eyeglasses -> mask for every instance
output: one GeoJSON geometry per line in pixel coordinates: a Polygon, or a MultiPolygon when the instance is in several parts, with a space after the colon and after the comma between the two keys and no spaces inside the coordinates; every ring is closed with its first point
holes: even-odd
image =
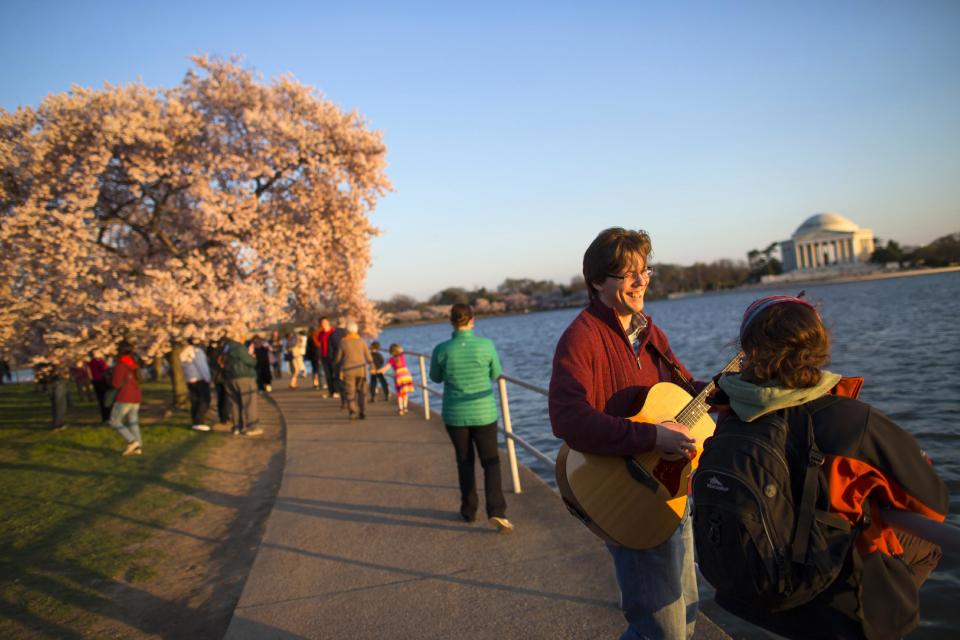
{"type": "Polygon", "coordinates": [[[610,274],[612,273],[605,274],[609,277],[617,279],[621,279],[642,280],[649,281],[654,274],[654,268],[646,268],[640,271],[630,271],[623,274],[610,274]]]}

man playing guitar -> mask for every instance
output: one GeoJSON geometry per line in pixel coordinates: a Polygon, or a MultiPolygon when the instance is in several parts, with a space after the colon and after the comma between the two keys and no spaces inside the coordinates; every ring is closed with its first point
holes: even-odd
{"type": "MultiPolygon", "coordinates": [[[[557,343],[549,392],[549,413],[554,434],[578,452],[611,456],[632,456],[653,450],[666,454],[694,456],[697,446],[686,427],[676,422],[650,423],[628,421],[652,385],[665,380],[689,389],[692,376],[673,354],[665,334],[643,313],[644,297],[652,272],[646,264],[652,252],[650,237],[644,232],[612,227],[601,232],[587,248],[583,261],[583,273],[591,303],[573,321],[557,343]]],[[[621,593],[621,606],[629,625],[622,638],[680,639],[692,637],[698,606],[698,594],[693,559],[692,529],[689,514],[685,513],[678,528],[666,542],[649,549],[633,549],[608,543],[621,593]]],[[[698,390],[704,383],[692,383],[698,390]]]]}

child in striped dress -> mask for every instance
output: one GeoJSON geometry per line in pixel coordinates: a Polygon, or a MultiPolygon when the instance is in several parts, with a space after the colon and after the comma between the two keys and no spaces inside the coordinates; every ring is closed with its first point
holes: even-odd
{"type": "Polygon", "coordinates": [[[401,345],[395,343],[390,345],[389,350],[391,357],[387,360],[387,364],[376,372],[382,373],[392,368],[394,372],[396,393],[398,405],[398,415],[404,415],[407,411],[408,395],[414,391],[414,385],[412,376],[406,365],[403,349],[401,345]]]}

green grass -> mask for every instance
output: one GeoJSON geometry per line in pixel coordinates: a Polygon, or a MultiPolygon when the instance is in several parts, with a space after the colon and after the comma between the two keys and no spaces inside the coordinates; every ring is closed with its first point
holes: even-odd
{"type": "Polygon", "coordinates": [[[161,419],[162,408],[171,395],[167,383],[145,383],[141,422],[145,455],[122,457],[123,440],[112,428],[99,424],[99,413],[93,401],[79,402],[68,413],[66,430],[50,431],[50,399],[32,384],[0,385],[0,637],[81,637],[91,610],[118,606],[105,600],[104,591],[118,580],[135,583],[156,575],[164,556],[143,543],[174,519],[196,517],[202,512],[202,503],[190,496],[202,487],[205,458],[211,449],[225,440],[190,431],[187,413],[178,410],[171,418],[161,419]]]}

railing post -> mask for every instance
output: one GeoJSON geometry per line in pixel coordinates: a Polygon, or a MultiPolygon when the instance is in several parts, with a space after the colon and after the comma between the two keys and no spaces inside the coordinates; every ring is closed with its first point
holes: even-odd
{"type": "Polygon", "coordinates": [[[506,380],[501,376],[498,380],[502,412],[504,421],[504,430],[509,435],[506,439],[507,449],[515,495],[522,492],[520,483],[518,467],[514,440],[509,436],[513,434],[509,406],[506,384],[506,380]]]}
{"type": "Polygon", "coordinates": [[[429,393],[427,386],[428,381],[426,375],[425,356],[421,354],[419,357],[419,363],[421,378],[423,399],[424,419],[430,421],[430,416],[429,393]]]}

